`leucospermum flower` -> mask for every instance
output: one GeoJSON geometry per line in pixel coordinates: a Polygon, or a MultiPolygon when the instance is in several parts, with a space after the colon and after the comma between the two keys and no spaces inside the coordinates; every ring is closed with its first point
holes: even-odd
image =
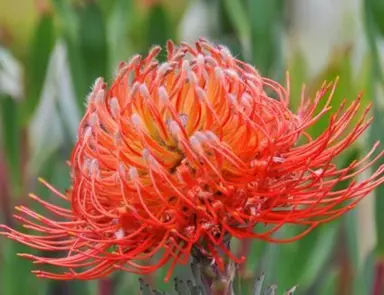
{"type": "Polygon", "coordinates": [[[201,40],[194,45],[182,44],[178,47],[168,42],[166,62],[160,63],[155,60],[161,49],[155,46],[146,57],[135,56],[127,63],[122,63],[110,88],[101,78],[96,81],[87,103],[87,109],[78,129],[78,138],[70,160],[72,186],[65,195],[41,180],[56,196],[68,202],[68,209],[49,203],[32,194],[29,196],[50,211],[46,218],[23,206],[17,207],[20,213],[17,217],[31,233],[22,233],[3,225],[3,234],[19,242],[41,250],[62,253],[62,257],[41,257],[28,254],[20,254],[38,263],[56,266],[57,274],[37,269],[36,276],[57,279],[92,279],[102,277],[118,269],[141,274],[149,273],[170,262],[168,279],[175,264],[186,264],[193,249],[198,249],[222,267],[223,261],[222,253],[239,263],[244,257],[236,258],[223,242],[229,237],[258,239],[278,243],[290,242],[302,237],[319,224],[330,221],[352,208],[360,200],[383,182],[383,166],[374,172],[369,178],[358,183],[353,179],[373,164],[383,153],[370,160],[377,145],[360,161],[355,161],[346,168],[338,169],[332,161],[354,142],[368,127],[372,119],[366,119],[369,109],[361,110],[359,97],[348,105],[344,102],[331,117],[327,128],[318,138],[312,138],[306,130],[329,110],[335,84],[324,85],[311,100],[302,99],[298,113],[293,113],[289,108],[289,89],[270,79],[260,76],[253,67],[234,58],[226,48],[201,40]],[[286,224],[295,224],[304,231],[294,237],[280,238],[273,234],[286,224]],[[338,182],[349,182],[345,188],[337,187],[338,182]],[[316,112],[321,102],[325,107],[316,112]],[[358,114],[363,114],[359,120],[353,119],[358,114]]]}

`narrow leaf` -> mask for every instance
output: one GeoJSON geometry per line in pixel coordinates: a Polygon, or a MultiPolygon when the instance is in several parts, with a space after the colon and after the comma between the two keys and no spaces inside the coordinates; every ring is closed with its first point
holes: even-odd
{"type": "Polygon", "coordinates": [[[159,45],[164,46],[169,38],[172,38],[174,34],[171,30],[169,19],[167,12],[164,7],[160,4],[153,6],[150,10],[148,18],[148,47],[155,45],[159,45]]]}
{"type": "Polygon", "coordinates": [[[132,0],[116,0],[107,21],[108,56],[108,60],[109,72],[112,73],[120,61],[128,59],[131,51],[131,47],[130,40],[128,37],[130,25],[132,20],[132,15],[133,11],[132,0]]]}
{"type": "Polygon", "coordinates": [[[262,74],[272,77],[276,74],[274,70],[281,68],[282,59],[281,58],[281,45],[280,43],[282,31],[282,1],[278,0],[272,0],[268,1],[260,0],[248,0],[248,10],[247,19],[251,19],[250,24],[251,30],[250,34],[251,40],[252,61],[262,74]]]}
{"type": "Polygon", "coordinates": [[[23,106],[23,121],[28,121],[39,101],[43,85],[44,80],[48,65],[49,57],[53,49],[55,37],[53,18],[52,13],[44,13],[41,17],[35,31],[30,51],[28,62],[28,66],[26,69],[27,97],[23,106]]]}
{"type": "Polygon", "coordinates": [[[99,6],[94,1],[90,1],[78,10],[79,19],[79,44],[84,67],[85,79],[84,83],[87,85],[91,85],[96,78],[101,76],[106,78],[107,72],[107,55],[106,32],[103,16],[99,6]]]}
{"type": "Polygon", "coordinates": [[[13,188],[19,189],[21,185],[21,160],[20,156],[21,148],[19,118],[20,114],[19,107],[19,103],[9,96],[0,96],[0,118],[2,121],[0,125],[4,129],[0,132],[3,136],[2,141],[4,151],[5,151],[9,173],[13,188]]]}

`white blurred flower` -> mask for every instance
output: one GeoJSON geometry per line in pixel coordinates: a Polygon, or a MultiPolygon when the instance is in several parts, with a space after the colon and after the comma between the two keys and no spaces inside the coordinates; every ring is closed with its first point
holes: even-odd
{"type": "Polygon", "coordinates": [[[191,3],[186,12],[180,26],[181,39],[187,42],[194,42],[201,37],[207,37],[211,36],[214,30],[216,29],[218,21],[217,17],[217,13],[215,13],[215,3],[208,3],[205,1],[200,0],[196,0],[191,3]]]}
{"type": "Polygon", "coordinates": [[[331,0],[293,0],[289,8],[289,16],[291,27],[288,33],[287,46],[287,51],[288,56],[298,49],[303,53],[309,69],[310,76],[314,76],[322,70],[329,60],[330,55],[335,48],[348,45],[352,45],[353,64],[356,68],[360,68],[365,49],[365,39],[363,29],[363,5],[362,0],[341,0],[337,1],[331,0]]]}
{"type": "MultiPolygon", "coordinates": [[[[35,173],[40,166],[58,147],[64,143],[65,137],[64,130],[68,133],[73,141],[75,140],[77,129],[80,119],[80,112],[77,106],[76,99],[71,79],[67,58],[65,46],[60,42],[57,42],[50,58],[43,87],[39,103],[29,126],[31,154],[30,170],[35,173]]],[[[71,142],[66,144],[73,144],[71,142]]]]}
{"type": "Polygon", "coordinates": [[[20,64],[16,59],[9,51],[2,47],[0,47],[0,94],[8,95],[18,100],[22,99],[24,90],[23,83],[22,74],[23,76],[22,68],[20,64]]]}

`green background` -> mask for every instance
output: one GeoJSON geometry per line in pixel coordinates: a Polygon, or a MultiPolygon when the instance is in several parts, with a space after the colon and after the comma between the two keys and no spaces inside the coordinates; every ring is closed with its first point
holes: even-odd
{"type": "MultiPolygon", "coordinates": [[[[14,204],[32,204],[26,196],[30,190],[49,200],[52,196],[35,181],[40,175],[63,191],[69,184],[69,172],[65,163],[76,139],[76,129],[84,108],[84,99],[96,77],[103,76],[109,81],[113,78],[117,64],[136,53],[144,54],[155,44],[165,45],[166,39],[194,41],[201,35],[215,42],[227,45],[235,56],[256,66],[262,74],[284,83],[286,69],[290,71],[292,108],[297,107],[303,83],[306,83],[306,94],[312,96],[323,81],[341,77],[333,102],[336,108],[343,98],[354,99],[360,92],[364,93],[363,105],[373,101],[374,122],[368,133],[338,159],[338,165],[344,166],[367,151],[374,141],[384,139],[384,77],[383,72],[384,0],[325,1],[321,0],[194,0],[102,0],[96,1],[34,0],[0,0],[0,222],[16,226],[12,217],[14,204]]],[[[249,294],[256,277],[264,271],[267,284],[279,283],[279,294],[298,283],[297,294],[342,295],[384,294],[384,282],[381,293],[373,294],[373,283],[384,281],[384,274],[379,277],[380,270],[384,273],[384,190],[383,186],[351,212],[334,222],[320,227],[298,242],[285,245],[268,244],[262,241],[243,241],[236,244],[239,253],[247,256],[247,263],[240,268],[237,284],[244,294],[249,294]]],[[[120,272],[105,280],[61,282],[37,279],[30,273],[33,264],[15,255],[19,252],[32,252],[28,247],[0,238],[0,295],[34,294],[111,295],[139,294],[138,276],[120,272]]],[[[161,290],[170,290],[170,285],[163,282],[165,269],[145,279],[161,290]]],[[[326,117],[309,131],[315,135],[325,128],[327,122],[326,117]]],[[[286,227],[282,231],[293,232],[294,228],[286,227]]],[[[183,270],[179,268],[175,272],[182,275],[183,270]]]]}

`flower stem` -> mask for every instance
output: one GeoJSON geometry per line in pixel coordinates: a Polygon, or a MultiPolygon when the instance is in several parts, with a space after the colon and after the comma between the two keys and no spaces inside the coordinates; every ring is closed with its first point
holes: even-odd
{"type": "Polygon", "coordinates": [[[192,271],[195,281],[197,285],[201,286],[202,290],[202,295],[235,295],[233,285],[234,280],[236,272],[237,266],[233,261],[229,259],[224,262],[224,269],[221,269],[215,261],[215,260],[206,256],[198,249],[194,249],[193,260],[191,264],[192,271]]]}

